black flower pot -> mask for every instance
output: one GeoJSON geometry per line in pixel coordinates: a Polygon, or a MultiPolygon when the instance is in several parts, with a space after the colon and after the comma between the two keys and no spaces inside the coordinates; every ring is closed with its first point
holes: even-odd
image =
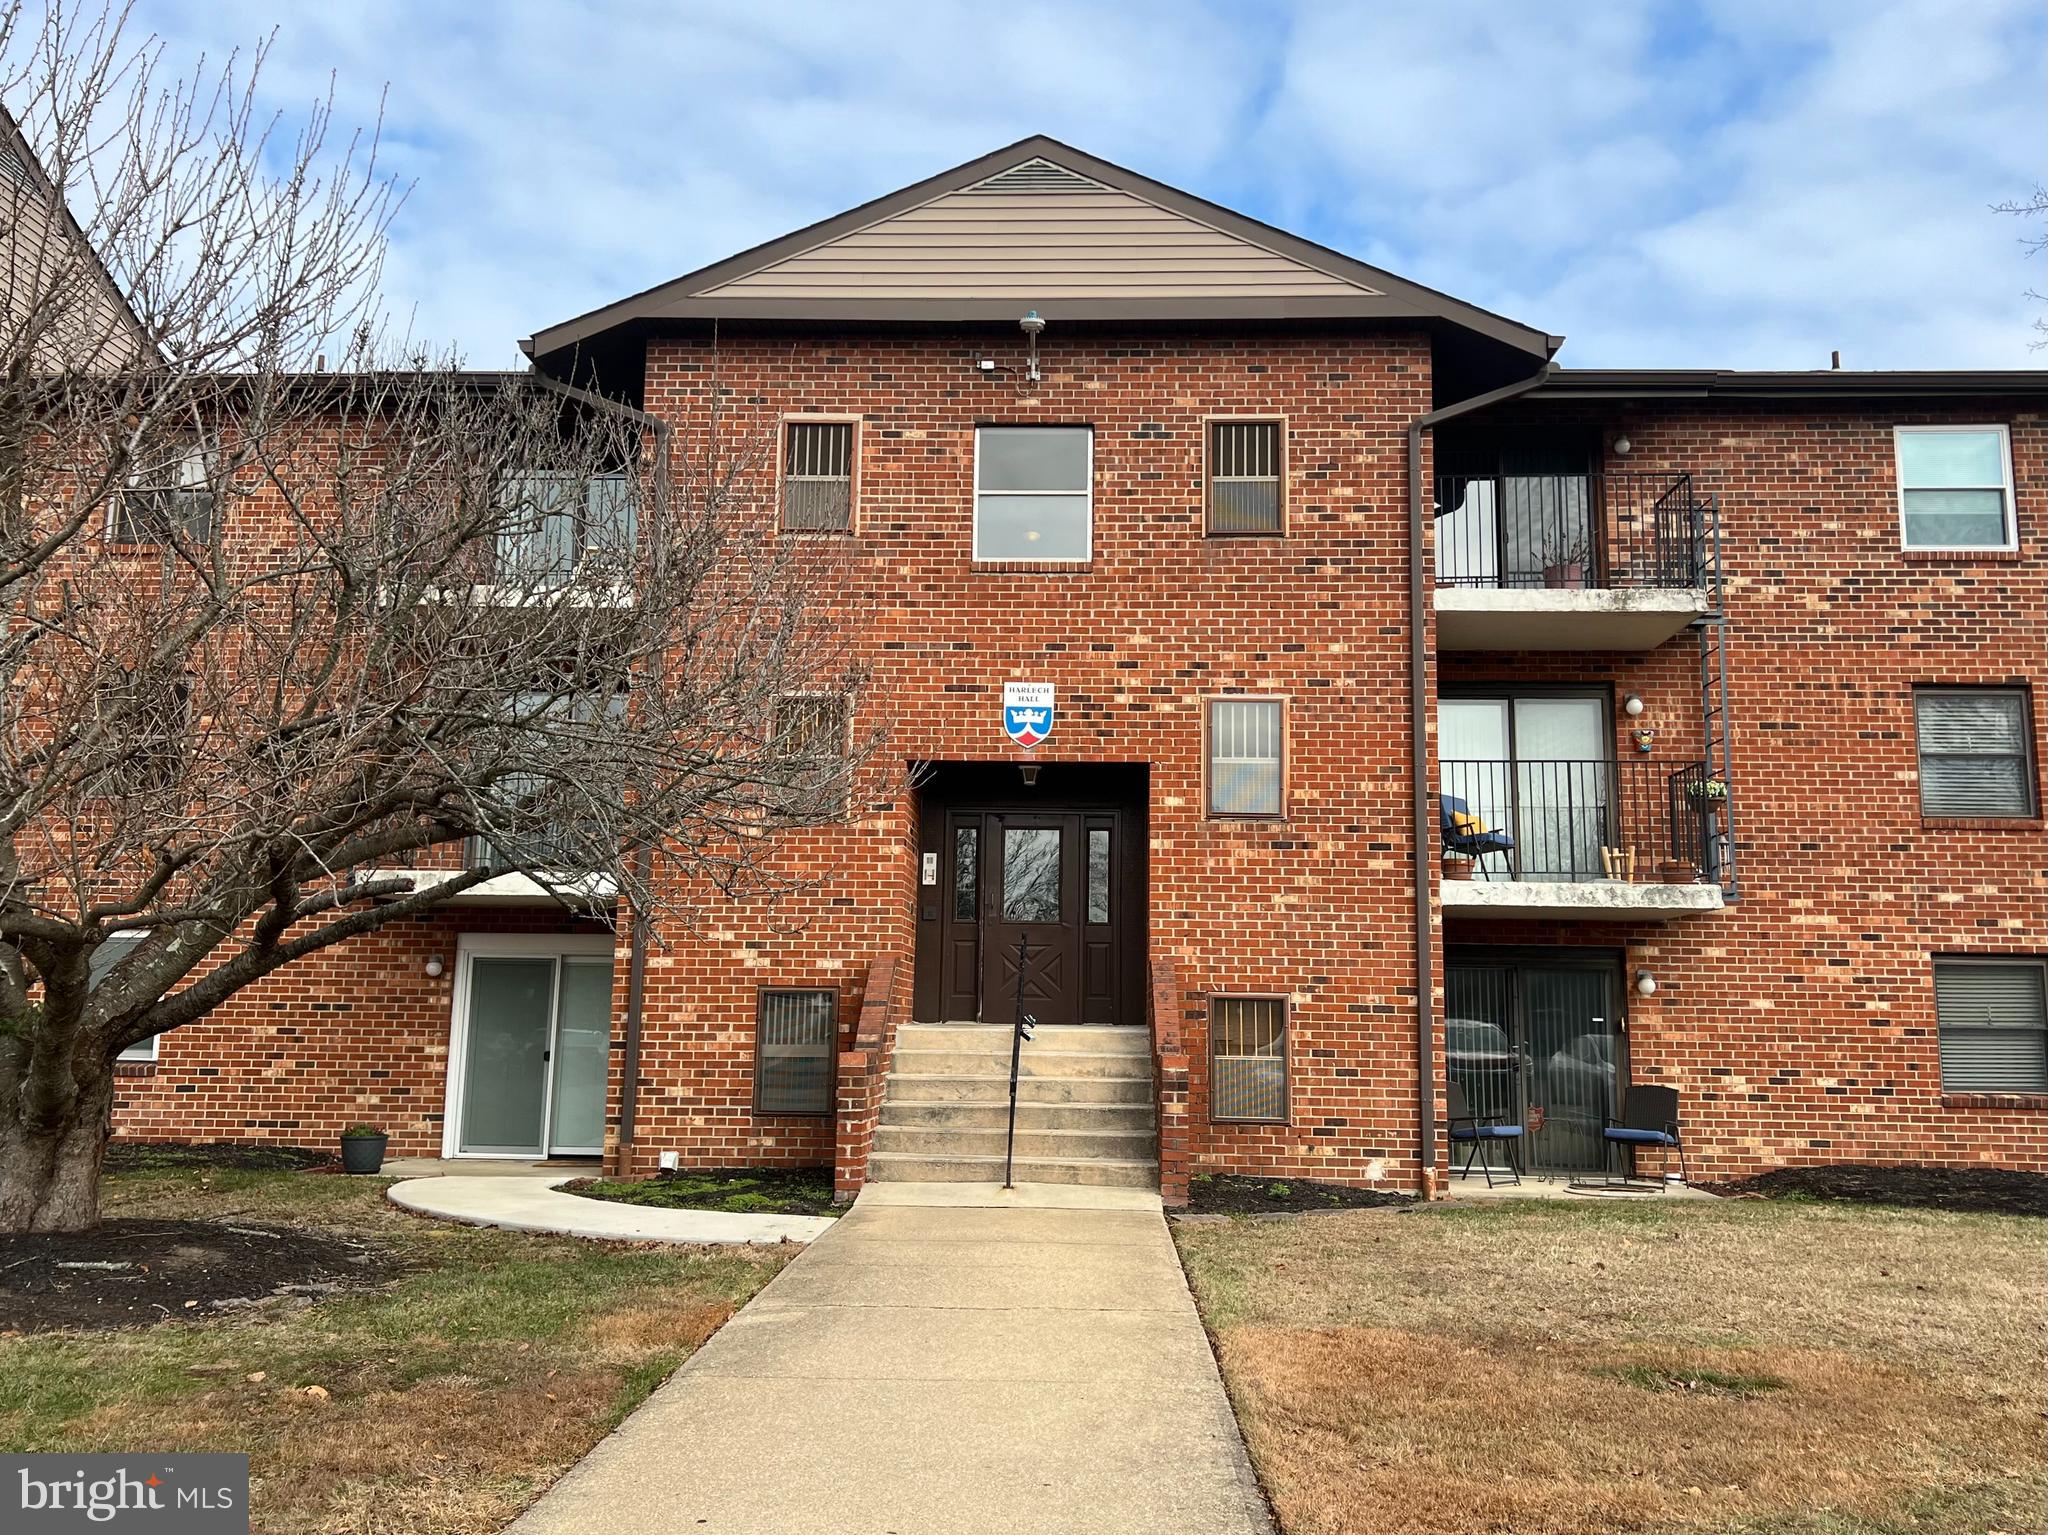
{"type": "Polygon", "coordinates": [[[381,1135],[345,1137],[341,1139],[343,1171],[352,1174],[373,1174],[380,1171],[388,1143],[388,1137],[381,1135]]]}

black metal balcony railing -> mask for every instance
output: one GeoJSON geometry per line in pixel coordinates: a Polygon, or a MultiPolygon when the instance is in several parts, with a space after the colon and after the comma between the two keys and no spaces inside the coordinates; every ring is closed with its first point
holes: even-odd
{"type": "Polygon", "coordinates": [[[1440,763],[1440,832],[1446,854],[1473,858],[1475,878],[1518,881],[1659,880],[1661,864],[1675,861],[1697,870],[1708,883],[1726,885],[1733,872],[1726,843],[1727,786],[1701,762],[1662,761],[1646,757],[1605,760],[1446,760],[1440,763]],[[1477,825],[1457,823],[1459,813],[1477,818],[1477,825]]]}
{"type": "Polygon", "coordinates": [[[1594,475],[1441,475],[1437,479],[1435,512],[1436,572],[1439,586],[1503,589],[1695,588],[1705,585],[1716,511],[1713,502],[1697,493],[1690,473],[1618,472],[1594,475]]]}

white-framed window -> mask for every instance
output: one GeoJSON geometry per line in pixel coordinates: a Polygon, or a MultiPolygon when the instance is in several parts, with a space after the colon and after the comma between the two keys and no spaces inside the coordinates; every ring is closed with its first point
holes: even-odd
{"type": "Polygon", "coordinates": [[[612,580],[629,570],[637,535],[636,488],[624,472],[583,477],[551,470],[506,476],[499,489],[505,518],[496,535],[497,572],[501,580],[565,581],[599,571],[612,580]]]}
{"type": "Polygon", "coordinates": [[[1936,959],[1933,964],[1942,1088],[1951,1093],[2048,1094],[2048,962],[2035,958],[2000,959],[1951,957],[1936,959]]]}
{"type": "Polygon", "coordinates": [[[1277,535],[1284,533],[1284,423],[1276,419],[1213,420],[1208,424],[1205,534],[1210,537],[1277,535]]]}
{"type": "MultiPolygon", "coordinates": [[[[146,931],[117,933],[108,937],[95,949],[89,962],[89,989],[96,987],[150,935],[146,931]]],[[[125,1062],[154,1062],[158,1057],[159,1036],[152,1037],[122,1050],[116,1059],[125,1062]]]]}
{"type": "Polygon", "coordinates": [[[1284,812],[1284,705],[1279,698],[1230,698],[1209,700],[1206,710],[1206,805],[1208,816],[1222,818],[1279,818],[1284,812]]]}
{"type": "Polygon", "coordinates": [[[218,452],[209,445],[188,443],[171,445],[138,463],[110,510],[108,533],[112,542],[127,545],[162,545],[179,535],[194,543],[206,543],[215,533],[216,507],[214,481],[218,468],[218,452]]]}
{"type": "Polygon", "coordinates": [[[1961,818],[2031,818],[2036,812],[2035,775],[2031,752],[2031,708],[2025,688],[1925,687],[1915,689],[1915,709],[1921,807],[1925,816],[1961,818]]]}
{"type": "Polygon", "coordinates": [[[976,430],[973,559],[977,561],[1019,560],[1086,563],[1092,554],[1092,426],[980,426],[976,430]]]}
{"type": "Polygon", "coordinates": [[[1894,430],[1902,546],[1909,550],[1956,551],[2017,549],[2017,528],[2009,434],[2004,425],[1945,425],[1937,426],[1897,426],[1894,430]]]}

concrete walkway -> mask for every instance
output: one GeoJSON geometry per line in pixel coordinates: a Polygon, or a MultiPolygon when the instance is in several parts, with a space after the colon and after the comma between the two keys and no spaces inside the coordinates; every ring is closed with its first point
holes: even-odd
{"type": "Polygon", "coordinates": [[[1156,1200],[1154,1209],[904,1204],[906,1184],[878,1202],[867,1195],[719,1331],[670,1381],[511,1527],[513,1535],[652,1535],[696,1530],[725,1535],[1268,1535],[1272,1528],[1156,1200]]]}
{"type": "Polygon", "coordinates": [[[387,1197],[400,1206],[427,1215],[474,1225],[615,1241],[656,1241],[680,1243],[752,1243],[809,1242],[836,1223],[831,1217],[650,1208],[559,1192],[559,1185],[590,1173],[540,1170],[523,1177],[503,1173],[438,1175],[397,1183],[388,1188],[387,1197]]]}

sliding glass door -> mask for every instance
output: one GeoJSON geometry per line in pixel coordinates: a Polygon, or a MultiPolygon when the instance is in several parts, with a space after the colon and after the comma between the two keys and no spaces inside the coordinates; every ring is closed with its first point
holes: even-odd
{"type": "Polygon", "coordinates": [[[1439,701],[1439,757],[1442,792],[1462,802],[1489,827],[1508,831],[1515,841],[1514,852],[1490,854],[1480,860],[1481,877],[1557,880],[1598,878],[1602,872],[1600,849],[1608,839],[1616,798],[1606,699],[1598,694],[1548,693],[1448,696],[1439,701]]]}
{"type": "Polygon", "coordinates": [[[464,1155],[501,1156],[595,1155],[601,1152],[610,1031],[611,959],[609,954],[541,953],[473,953],[466,956],[458,1020],[461,1097],[454,1151],[464,1155]]]}

